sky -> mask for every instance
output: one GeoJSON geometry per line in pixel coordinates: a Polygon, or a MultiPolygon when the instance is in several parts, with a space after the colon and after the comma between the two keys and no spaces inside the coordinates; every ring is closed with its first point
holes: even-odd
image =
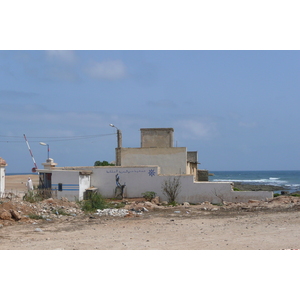
{"type": "Polygon", "coordinates": [[[116,51],[89,50],[85,51],[0,51],[0,108],[1,112],[0,129],[0,156],[7,160],[7,173],[30,172],[33,162],[23,135],[25,134],[38,167],[47,159],[47,148],[38,142],[49,143],[50,155],[59,166],[82,166],[93,165],[96,160],[115,161],[116,128],[110,127],[111,122],[122,131],[123,147],[140,147],[140,128],[174,128],[174,146],[187,147],[187,151],[198,151],[199,168],[213,170],[300,170],[299,159],[300,147],[297,122],[300,108],[300,51],[216,51],[200,50],[116,51]]]}
{"type": "Polygon", "coordinates": [[[211,170],[300,170],[299,159],[300,147],[297,124],[299,107],[300,71],[299,42],[296,38],[299,19],[293,1],[288,1],[283,5],[267,1],[251,1],[251,5],[239,4],[235,1],[213,1],[196,5],[191,1],[187,1],[185,6],[167,1],[152,1],[150,6],[142,6],[133,1],[113,1],[96,8],[93,1],[87,1],[84,7],[76,5],[70,7],[67,1],[59,1],[59,11],[57,5],[47,6],[47,13],[38,14],[35,1],[29,1],[24,4],[20,1],[18,12],[14,8],[14,2],[8,2],[4,5],[0,25],[3,29],[0,47],[0,156],[8,162],[7,173],[30,173],[34,163],[24,138],[25,133],[35,161],[40,169],[47,158],[47,147],[40,145],[40,141],[49,145],[51,158],[60,166],[91,166],[98,160],[114,161],[117,143],[116,128],[108,126],[113,124],[122,131],[123,147],[140,147],[140,128],[174,128],[174,146],[187,147],[187,151],[198,151],[199,168],[211,170]],[[10,17],[10,10],[15,18],[10,17]]]}

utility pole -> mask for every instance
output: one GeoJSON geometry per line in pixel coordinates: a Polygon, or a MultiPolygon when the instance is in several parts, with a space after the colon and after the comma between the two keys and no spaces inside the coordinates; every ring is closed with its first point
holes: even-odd
{"type": "Polygon", "coordinates": [[[122,140],[122,134],[121,130],[116,127],[116,126],[112,124],[108,124],[112,127],[113,127],[117,129],[117,140],[116,157],[116,166],[121,166],[121,156],[122,140]]]}

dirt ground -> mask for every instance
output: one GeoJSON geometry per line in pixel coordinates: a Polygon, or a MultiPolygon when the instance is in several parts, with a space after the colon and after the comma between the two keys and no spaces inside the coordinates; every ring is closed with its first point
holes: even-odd
{"type": "MultiPolygon", "coordinates": [[[[1,199],[0,212],[16,211],[20,218],[9,218],[0,221],[0,250],[15,250],[135,250],[261,250],[300,249],[300,200],[296,197],[280,197],[268,202],[253,201],[246,204],[239,203],[235,204],[229,203],[219,206],[206,203],[199,205],[182,205],[174,207],[167,207],[149,204],[132,199],[128,203],[127,208],[134,207],[147,207],[141,214],[130,213],[122,217],[91,214],[84,214],[72,201],[50,199],[37,203],[29,203],[20,199],[1,199]],[[45,215],[44,219],[31,219],[28,214],[45,215]],[[63,209],[67,214],[57,213],[63,209]]],[[[6,185],[14,189],[21,188],[28,178],[6,176],[6,185]]]]}

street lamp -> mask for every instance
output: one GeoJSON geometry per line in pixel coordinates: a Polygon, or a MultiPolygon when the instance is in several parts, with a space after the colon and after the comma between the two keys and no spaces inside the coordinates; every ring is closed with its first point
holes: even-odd
{"type": "Polygon", "coordinates": [[[117,129],[117,146],[118,144],[117,148],[122,148],[122,135],[121,130],[118,129],[115,125],[111,124],[108,125],[117,129]]]}
{"type": "Polygon", "coordinates": [[[116,157],[116,166],[121,166],[121,156],[122,140],[122,135],[121,130],[118,129],[115,125],[111,124],[108,125],[117,129],[117,140],[116,157]]]}
{"type": "Polygon", "coordinates": [[[49,161],[49,144],[43,143],[45,142],[40,142],[39,144],[43,146],[47,146],[48,158],[49,161]]]}

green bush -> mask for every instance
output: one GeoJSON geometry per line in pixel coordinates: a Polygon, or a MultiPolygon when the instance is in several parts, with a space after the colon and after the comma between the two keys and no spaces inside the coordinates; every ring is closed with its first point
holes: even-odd
{"type": "Polygon", "coordinates": [[[98,193],[93,193],[90,198],[86,200],[80,201],[78,202],[82,210],[86,212],[92,212],[98,209],[104,209],[109,207],[109,206],[108,202],[104,199],[102,195],[98,193]]]}
{"type": "Polygon", "coordinates": [[[34,214],[28,214],[28,217],[31,219],[35,219],[36,220],[40,219],[44,219],[44,217],[40,215],[34,214]]]}
{"type": "Polygon", "coordinates": [[[294,194],[291,194],[291,196],[296,197],[300,197],[300,194],[296,193],[292,193],[294,194]]]}
{"type": "Polygon", "coordinates": [[[107,161],[102,161],[104,162],[98,161],[97,160],[94,164],[94,166],[116,166],[114,164],[110,163],[107,161]]]}
{"type": "Polygon", "coordinates": [[[148,192],[142,193],[143,198],[144,198],[148,201],[150,201],[154,198],[156,197],[156,193],[151,191],[146,191],[148,192]]]}
{"type": "Polygon", "coordinates": [[[27,201],[28,202],[32,203],[40,201],[42,201],[44,198],[41,192],[37,189],[38,190],[31,190],[25,193],[24,198],[23,196],[23,200],[27,201]]]}

